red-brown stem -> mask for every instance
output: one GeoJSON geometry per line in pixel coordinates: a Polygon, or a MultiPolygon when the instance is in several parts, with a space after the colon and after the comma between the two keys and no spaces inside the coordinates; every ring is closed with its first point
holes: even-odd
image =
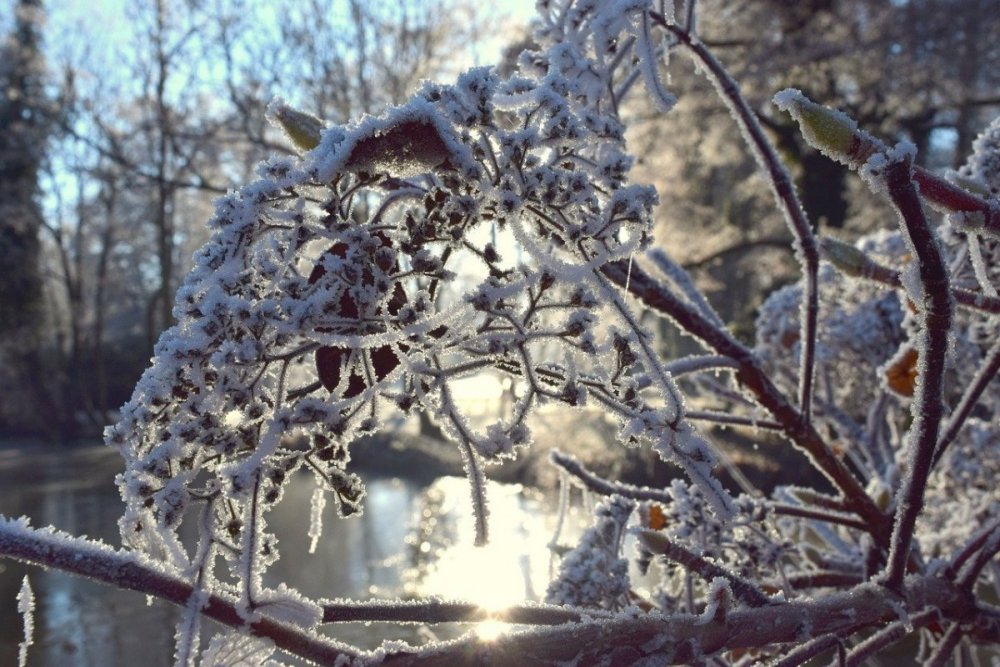
{"type": "MultiPolygon", "coordinates": [[[[119,588],[136,591],[183,607],[189,603],[193,590],[191,583],[162,571],[161,566],[144,564],[135,555],[92,544],[81,538],[71,538],[45,531],[20,528],[5,529],[0,525],[0,555],[42,567],[58,569],[93,579],[119,588]]],[[[248,629],[251,634],[272,640],[276,646],[292,654],[320,664],[335,664],[338,659],[358,660],[364,653],[353,647],[265,618],[249,623],[240,615],[235,598],[214,593],[209,595],[201,611],[203,615],[227,626],[248,629]]]]}
{"type": "Polygon", "coordinates": [[[662,15],[652,12],[650,16],[655,23],[668,31],[693,54],[713,79],[721,96],[744,133],[750,148],[755,153],[766,172],[777,203],[784,214],[798,246],[805,282],[804,289],[803,314],[800,333],[802,344],[799,385],[799,412],[804,424],[811,421],[816,339],[819,307],[818,302],[818,279],[819,253],[814,233],[787,171],[764,132],[755,114],[740,91],[738,85],[704,44],[687,31],[666,21],[662,15]]]}
{"type": "Polygon", "coordinates": [[[1000,370],[1000,340],[997,340],[992,346],[978,371],[961,398],[959,404],[952,412],[938,440],[934,454],[932,465],[937,464],[949,445],[953,442],[984,391],[1000,370]]]}
{"type": "Polygon", "coordinates": [[[602,271],[612,282],[624,288],[628,283],[628,291],[649,307],[672,318],[682,330],[699,339],[717,353],[733,358],[739,367],[735,377],[742,386],[754,394],[757,401],[766,408],[780,425],[784,434],[799,448],[808,454],[813,465],[827,477],[844,495],[846,506],[865,521],[868,532],[879,545],[888,548],[889,519],[873,502],[859,482],[835,454],[815,429],[787,399],[771,380],[751,351],[741,344],[726,331],[718,328],[647,274],[639,265],[633,262],[630,278],[627,264],[623,262],[606,264],[602,271]]]}
{"type": "Polygon", "coordinates": [[[990,206],[989,202],[971,193],[933,173],[918,166],[913,168],[913,179],[919,187],[921,196],[925,197],[935,208],[949,212],[977,212],[983,215],[983,225],[976,228],[995,237],[1000,236],[1000,208],[990,206]]]}
{"type": "Polygon", "coordinates": [[[916,259],[923,294],[919,306],[921,325],[917,343],[921,360],[918,372],[917,388],[912,407],[913,420],[906,438],[909,466],[898,495],[889,557],[884,582],[889,589],[899,592],[902,587],[916,520],[923,506],[924,494],[931,468],[943,413],[943,381],[949,333],[952,319],[952,304],[949,292],[949,277],[937,240],[927,219],[911,175],[910,159],[892,161],[886,168],[885,180],[890,198],[901,217],[901,226],[916,259]]]}

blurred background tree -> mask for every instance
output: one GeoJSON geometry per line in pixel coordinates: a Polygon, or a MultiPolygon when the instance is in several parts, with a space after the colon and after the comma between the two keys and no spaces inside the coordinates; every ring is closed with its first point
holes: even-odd
{"type": "MultiPolygon", "coordinates": [[[[789,3],[776,0],[706,1],[699,3],[699,32],[739,84],[795,174],[803,205],[818,231],[853,238],[884,222],[889,211],[855,179],[846,178],[848,170],[807,147],[788,118],[769,103],[774,91],[795,86],[816,101],[844,110],[868,130],[892,142],[904,138],[916,143],[923,166],[939,169],[956,167],[969,152],[971,141],[1000,108],[1000,22],[995,19],[996,3],[989,0],[811,0],[789,3]]],[[[631,140],[641,162],[638,178],[656,181],[663,204],[659,211],[660,240],[708,291],[725,320],[737,322],[737,331],[749,340],[757,306],[769,291],[796,278],[787,226],[769,204],[772,197],[739,136],[737,128],[716,95],[707,94],[710,85],[690,61],[671,67],[671,85],[680,102],[665,118],[649,108],[633,108],[639,124],[631,140]],[[736,275],[726,292],[720,291],[721,277],[736,275]]],[[[677,16],[684,16],[686,3],[677,3],[677,16]]]]}
{"type": "Polygon", "coordinates": [[[58,4],[46,9],[40,0],[7,1],[0,12],[2,99],[0,103],[0,187],[2,276],[0,286],[2,380],[20,391],[7,393],[0,405],[0,434],[40,435],[65,442],[99,433],[117,407],[127,399],[161,331],[171,323],[173,294],[194,250],[204,242],[213,198],[248,180],[256,163],[268,155],[291,150],[265,120],[266,103],[277,94],[324,118],[339,122],[405,99],[426,77],[452,75],[478,56],[469,45],[484,43],[485,25],[503,24],[502,13],[476,10],[462,0],[409,0],[386,7],[338,0],[191,2],[157,0],[86,7],[58,4]]]}
{"type": "MultiPolygon", "coordinates": [[[[152,343],[171,319],[172,294],[208,231],[203,227],[215,197],[249,178],[255,164],[266,155],[289,150],[263,117],[265,106],[275,95],[334,123],[404,100],[426,77],[448,78],[473,62],[493,62],[495,54],[471,51],[472,43],[494,49],[523,42],[527,30],[513,17],[460,0],[407,0],[389,5],[348,0],[203,0],[114,3],[43,5],[42,0],[0,0],[0,86],[0,267],[0,380],[18,389],[0,401],[0,434],[44,435],[62,441],[96,434],[127,396],[150,356],[152,343]]],[[[812,98],[842,109],[885,139],[910,138],[929,168],[951,168],[966,154],[971,139],[1000,107],[1000,29],[993,0],[811,0],[792,4],[775,0],[703,0],[700,33],[729,68],[795,170],[805,206],[819,230],[850,237],[868,230],[890,213],[842,170],[804,145],[788,120],[769,105],[772,92],[798,86],[812,98]]],[[[693,273],[721,313],[749,342],[756,308],[770,290],[795,279],[790,240],[732,120],[690,62],[671,67],[671,87],[680,100],[674,111],[662,117],[637,97],[627,111],[635,121],[629,143],[641,161],[635,178],[655,183],[661,194],[659,241],[693,273]]],[[[668,354],[687,349],[678,333],[664,330],[668,354]]]]}
{"type": "MultiPolygon", "coordinates": [[[[54,124],[55,103],[52,90],[48,89],[42,38],[43,9],[41,0],[20,0],[9,7],[10,24],[0,42],[0,207],[0,319],[0,378],[6,387],[17,387],[22,400],[39,411],[54,412],[57,399],[52,386],[35,381],[51,372],[42,343],[47,322],[43,286],[45,262],[39,233],[45,221],[41,203],[40,175],[46,164],[48,143],[54,124]]],[[[15,392],[10,391],[4,405],[13,408],[15,392]]]]}

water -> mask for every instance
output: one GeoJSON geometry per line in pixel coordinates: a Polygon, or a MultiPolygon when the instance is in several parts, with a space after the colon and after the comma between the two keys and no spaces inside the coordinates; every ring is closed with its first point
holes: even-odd
{"type": "MultiPolygon", "coordinates": [[[[290,481],[281,504],[269,515],[269,526],[277,533],[282,556],[266,580],[270,586],[283,581],[313,597],[362,599],[410,594],[462,598],[493,608],[540,597],[548,582],[549,560],[546,544],[551,538],[551,521],[538,499],[528,497],[517,486],[493,484],[490,488],[492,545],[485,549],[473,549],[469,496],[464,480],[443,477],[428,487],[412,481],[372,476],[366,480],[368,492],[363,517],[339,520],[332,499],[326,505],[323,534],[315,554],[308,554],[309,503],[312,491],[311,477],[303,476],[290,481]]],[[[16,596],[24,574],[28,574],[36,596],[35,639],[27,663],[33,667],[75,665],[142,665],[148,667],[172,664],[173,636],[178,610],[173,606],[77,577],[0,559],[0,665],[16,664],[17,648],[22,638],[22,620],[16,609],[16,596]]],[[[112,451],[102,447],[73,450],[0,451],[0,514],[30,517],[33,526],[53,525],[61,530],[118,544],[117,522],[122,505],[112,478],[120,469],[120,458],[112,451]]],[[[370,625],[355,623],[329,628],[329,634],[362,647],[374,647],[385,637],[420,642],[428,631],[417,626],[370,625]]],[[[434,627],[437,637],[453,636],[467,628],[434,627]]]]}

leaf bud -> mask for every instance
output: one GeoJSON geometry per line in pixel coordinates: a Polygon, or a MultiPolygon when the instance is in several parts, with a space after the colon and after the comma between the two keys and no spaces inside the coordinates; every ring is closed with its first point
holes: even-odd
{"type": "Polygon", "coordinates": [[[863,277],[865,267],[869,264],[869,260],[862,251],[851,245],[830,237],[820,237],[819,246],[823,256],[841,272],[852,277],[863,277]]]}
{"type": "Polygon", "coordinates": [[[297,110],[289,106],[278,97],[268,107],[268,119],[275,125],[281,128],[286,135],[299,150],[306,151],[311,150],[319,144],[323,127],[322,121],[308,113],[297,110]]]}
{"type": "Polygon", "coordinates": [[[876,151],[884,148],[881,142],[867,133],[858,129],[857,123],[843,112],[816,103],[808,99],[798,90],[789,88],[781,91],[772,98],[778,108],[789,113],[798,124],[803,136],[811,146],[830,158],[857,169],[876,151]]]}

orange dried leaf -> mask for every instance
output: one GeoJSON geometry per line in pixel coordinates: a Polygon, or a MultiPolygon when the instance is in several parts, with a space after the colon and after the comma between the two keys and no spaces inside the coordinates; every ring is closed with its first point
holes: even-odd
{"type": "Polygon", "coordinates": [[[885,369],[885,378],[888,385],[893,391],[902,396],[912,397],[915,389],[918,371],[917,369],[918,353],[915,348],[908,348],[885,369]]]}
{"type": "Polygon", "coordinates": [[[667,526],[667,518],[661,505],[655,504],[650,504],[648,514],[648,523],[647,527],[653,530],[660,530],[667,526]]]}

